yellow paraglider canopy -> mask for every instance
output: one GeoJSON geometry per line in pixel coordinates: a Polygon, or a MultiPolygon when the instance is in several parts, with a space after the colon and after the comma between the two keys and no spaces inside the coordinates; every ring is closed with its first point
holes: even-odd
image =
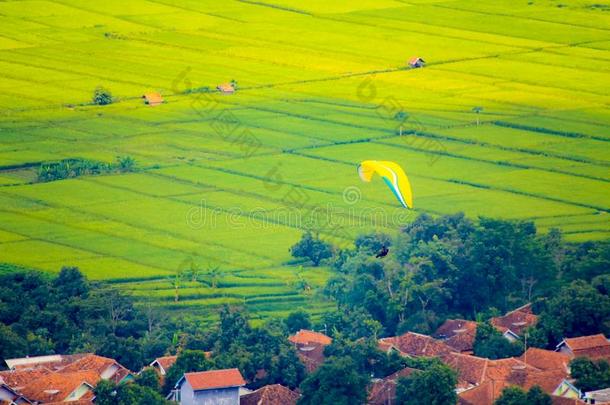
{"type": "Polygon", "coordinates": [[[375,173],[381,176],[384,181],[392,191],[403,207],[413,208],[412,193],[411,186],[407,176],[401,167],[397,163],[389,161],[366,160],[360,163],[358,167],[358,172],[362,180],[369,183],[375,173]]]}

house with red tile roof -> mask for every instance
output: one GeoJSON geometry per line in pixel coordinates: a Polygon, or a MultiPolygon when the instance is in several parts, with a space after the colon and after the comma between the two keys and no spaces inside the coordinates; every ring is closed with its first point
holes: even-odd
{"type": "Polygon", "coordinates": [[[95,371],[77,371],[79,372],[61,373],[52,372],[30,382],[18,391],[29,399],[41,403],[64,402],[68,401],[87,400],[91,403],[94,396],[93,389],[101,377],[95,371]]]}
{"type": "Polygon", "coordinates": [[[309,330],[301,329],[295,335],[289,336],[288,340],[294,344],[307,345],[311,344],[311,343],[323,345],[329,345],[332,343],[332,339],[324,334],[317,332],[309,330]]]}
{"type": "Polygon", "coordinates": [[[308,373],[312,373],[324,362],[325,358],[324,352],[325,346],[320,344],[313,343],[308,345],[296,345],[297,355],[308,373]]]}
{"type": "Polygon", "coordinates": [[[165,376],[170,367],[175,363],[177,359],[177,354],[172,356],[165,356],[157,358],[154,361],[150,363],[150,367],[152,367],[157,371],[160,376],[165,376]]]}
{"type": "Polygon", "coordinates": [[[397,336],[378,339],[378,346],[380,350],[387,352],[394,350],[405,356],[410,356],[439,357],[456,351],[444,343],[429,336],[412,332],[406,332],[404,335],[397,336]]]}
{"type": "Polygon", "coordinates": [[[0,380],[9,387],[18,391],[24,387],[30,382],[53,372],[45,367],[37,366],[39,367],[28,369],[20,369],[0,371],[0,380]]]}
{"type": "Polygon", "coordinates": [[[481,385],[473,387],[458,394],[458,405],[492,405],[495,399],[501,395],[501,391],[505,386],[500,384],[497,387],[493,382],[489,381],[481,385]]]}
{"type": "Polygon", "coordinates": [[[183,405],[197,405],[221,403],[225,405],[239,405],[239,389],[247,383],[237,368],[232,369],[214,370],[199,372],[185,373],[177,382],[171,395],[172,399],[183,405]]]}
{"type": "Polygon", "coordinates": [[[490,319],[491,325],[501,332],[505,337],[511,341],[515,341],[524,333],[527,328],[535,325],[538,319],[537,315],[533,314],[530,303],[511,311],[500,317],[494,317],[490,319]]]}
{"type": "Polygon", "coordinates": [[[324,348],[332,343],[332,339],[324,334],[309,330],[301,329],[296,334],[289,336],[288,340],[294,344],[298,356],[308,372],[310,373],[316,370],[321,365],[325,358],[324,353],[324,348]]]}
{"type": "MultiPolygon", "coordinates": [[[[159,357],[149,364],[149,367],[153,367],[157,372],[161,376],[165,376],[168,370],[173,366],[177,359],[178,355],[171,355],[169,356],[165,356],[159,357]]],[[[208,359],[211,357],[212,353],[211,351],[204,352],[204,356],[208,359]]]]}
{"type": "Polygon", "coordinates": [[[518,386],[527,391],[534,386],[538,386],[544,391],[549,394],[553,394],[562,383],[567,376],[567,372],[561,369],[547,370],[542,370],[527,364],[520,360],[515,358],[507,358],[509,359],[491,360],[487,360],[483,374],[481,383],[458,393],[459,399],[459,404],[466,405],[491,405],[500,396],[503,389],[510,386],[518,386]]]}
{"type": "Polygon", "coordinates": [[[69,373],[81,371],[92,371],[99,375],[100,379],[110,380],[116,383],[124,382],[133,379],[133,373],[113,359],[100,356],[93,354],[88,354],[56,371],[62,373],[69,373]]]}
{"type": "Polygon", "coordinates": [[[109,379],[117,383],[133,378],[133,373],[129,370],[121,365],[113,359],[100,356],[90,353],[82,353],[70,355],[59,355],[39,356],[17,359],[9,359],[5,361],[9,367],[14,373],[0,372],[6,375],[0,374],[4,378],[10,380],[22,376],[29,379],[37,377],[38,374],[50,372],[65,372],[69,373],[79,371],[95,371],[103,379],[109,379]]]}
{"type": "Polygon", "coordinates": [[[477,322],[459,319],[449,319],[444,322],[436,331],[432,336],[437,339],[442,341],[450,347],[459,352],[466,353],[472,353],[476,334],[477,322]]]}
{"type": "Polygon", "coordinates": [[[89,353],[67,355],[39,356],[21,359],[10,359],[5,362],[13,369],[0,372],[0,380],[13,390],[33,401],[40,403],[50,403],[66,401],[90,403],[93,396],[93,389],[100,380],[104,379],[119,383],[127,381],[133,378],[133,374],[127,369],[112,359],[89,353]]]}
{"type": "Polygon", "coordinates": [[[240,405],[296,405],[300,395],[286,387],[279,384],[274,384],[262,387],[259,389],[250,393],[240,397],[240,405]]]}
{"type": "Polygon", "coordinates": [[[569,367],[570,357],[563,353],[531,347],[527,349],[527,351],[518,358],[520,360],[527,364],[535,367],[541,370],[561,370],[567,373],[569,372],[569,367]]]}
{"type": "Polygon", "coordinates": [[[596,334],[598,335],[593,335],[574,338],[564,338],[564,340],[557,345],[556,350],[557,351],[565,354],[571,358],[580,357],[586,357],[595,360],[601,359],[610,360],[610,341],[602,334],[596,334]]]}
{"type": "Polygon", "coordinates": [[[382,379],[375,380],[371,385],[369,391],[367,405],[390,405],[396,403],[396,387],[398,379],[402,377],[406,377],[418,370],[407,367],[392,374],[382,379]]]}
{"type": "Polygon", "coordinates": [[[35,356],[22,358],[6,359],[4,360],[10,370],[25,369],[31,369],[39,366],[43,366],[51,371],[57,370],[73,362],[91,354],[92,353],[78,353],[80,354],[64,355],[53,355],[35,356]]]}
{"type": "Polygon", "coordinates": [[[474,387],[483,383],[485,380],[487,366],[490,360],[485,358],[459,353],[450,353],[441,357],[441,360],[447,365],[454,369],[457,373],[458,380],[457,387],[458,392],[460,392],[474,387]]]}

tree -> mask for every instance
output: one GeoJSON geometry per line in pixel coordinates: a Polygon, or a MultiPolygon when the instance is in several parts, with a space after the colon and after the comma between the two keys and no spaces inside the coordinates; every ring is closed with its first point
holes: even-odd
{"type": "Polygon", "coordinates": [[[606,388],[610,386],[610,365],[605,359],[594,361],[584,357],[580,357],[572,360],[570,364],[571,377],[576,378],[576,386],[583,391],[591,391],[606,388]]]}
{"type": "Polygon", "coordinates": [[[332,245],[321,240],[318,236],[313,236],[310,232],[306,232],[298,243],[292,246],[290,250],[293,257],[298,258],[305,258],[310,259],[314,266],[318,266],[322,260],[332,257],[333,253],[332,245]]]}
{"type": "Polygon", "coordinates": [[[374,255],[380,251],[382,247],[391,247],[391,238],[389,235],[382,233],[373,233],[371,234],[366,234],[358,236],[355,241],[356,250],[366,253],[374,255]]]}
{"type": "Polygon", "coordinates": [[[167,371],[165,378],[163,389],[163,394],[168,394],[173,388],[176,383],[184,373],[200,371],[206,371],[212,368],[213,364],[210,360],[207,359],[205,352],[198,350],[185,350],[178,354],[176,361],[167,371]]]}
{"type": "Polygon", "coordinates": [[[154,368],[148,367],[141,372],[135,379],[136,383],[143,387],[147,387],[152,389],[157,392],[161,392],[161,387],[159,381],[159,377],[157,373],[154,368]]]}
{"type": "Polygon", "coordinates": [[[551,405],[552,403],[551,397],[547,394],[538,386],[534,386],[527,392],[516,386],[512,386],[503,389],[501,396],[494,402],[494,405],[551,405]]]}
{"type": "Polygon", "coordinates": [[[304,377],[305,371],[297,356],[294,348],[287,339],[287,329],[284,323],[279,320],[269,320],[259,327],[251,327],[248,321],[247,314],[238,309],[225,306],[220,310],[220,322],[217,328],[210,333],[209,340],[213,354],[214,365],[218,368],[238,368],[246,380],[251,381],[250,387],[255,388],[265,385],[277,383],[293,388],[297,387],[304,377]],[[259,373],[262,369],[266,373],[259,373]]]}
{"type": "Polygon", "coordinates": [[[476,106],[472,108],[472,111],[476,114],[477,122],[477,126],[479,126],[480,122],[479,118],[479,114],[483,111],[483,107],[479,106],[476,106]]]}
{"type": "Polygon", "coordinates": [[[100,380],[96,386],[94,391],[96,400],[96,405],[115,405],[116,389],[116,384],[110,380],[100,380]]]}
{"type": "Polygon", "coordinates": [[[598,276],[594,277],[591,284],[599,293],[603,295],[610,296],[610,274],[605,274],[598,276]]]}
{"type": "Polygon", "coordinates": [[[397,384],[396,391],[398,404],[407,405],[416,405],[421,404],[438,405],[455,404],[457,401],[457,395],[455,392],[455,387],[457,383],[457,373],[446,365],[439,364],[435,364],[425,370],[414,372],[408,376],[399,378],[397,384]]]}
{"type": "Polygon", "coordinates": [[[409,117],[407,113],[401,110],[394,115],[394,119],[400,123],[399,130],[399,135],[402,136],[403,125],[404,123],[408,118],[409,117]]]}
{"type": "Polygon", "coordinates": [[[302,329],[311,329],[311,324],[310,317],[308,313],[300,309],[290,313],[286,319],[285,322],[287,328],[290,333],[294,333],[302,329]]]}
{"type": "Polygon", "coordinates": [[[488,323],[478,323],[473,347],[474,355],[491,359],[498,359],[516,356],[518,356],[523,353],[523,345],[519,342],[511,342],[507,339],[497,330],[493,326],[488,323]]]}
{"type": "Polygon", "coordinates": [[[97,105],[107,105],[112,103],[113,101],[112,95],[110,91],[100,86],[99,86],[94,90],[93,99],[93,103],[97,105]]]}
{"type": "Polygon", "coordinates": [[[571,247],[567,252],[564,264],[562,270],[566,277],[571,280],[582,279],[590,282],[594,277],[607,274],[610,263],[610,242],[604,241],[600,242],[586,242],[582,244],[571,247]]]}
{"type": "Polygon", "coordinates": [[[527,405],[552,405],[552,401],[550,396],[546,393],[537,385],[532,387],[531,387],[527,394],[527,405]]]}
{"type": "Polygon", "coordinates": [[[59,296],[64,298],[85,296],[89,291],[89,286],[87,280],[77,267],[62,267],[60,272],[53,282],[53,287],[55,287],[59,296]]]}
{"type": "Polygon", "coordinates": [[[349,357],[329,357],[325,361],[316,371],[312,373],[304,380],[300,386],[302,396],[297,403],[300,405],[343,405],[360,404],[365,403],[367,393],[366,389],[369,382],[369,378],[366,374],[362,374],[357,371],[356,363],[349,357]]]}
{"type": "Polygon", "coordinates": [[[28,353],[27,348],[27,344],[25,340],[12,330],[12,328],[0,322],[0,354],[1,358],[5,359],[10,358],[21,357],[28,353]]]}
{"type": "Polygon", "coordinates": [[[522,405],[529,404],[527,401],[527,395],[525,391],[519,387],[515,386],[511,386],[503,389],[501,395],[494,403],[494,405],[522,405]]]}
{"type": "Polygon", "coordinates": [[[124,172],[134,172],[136,163],[134,158],[130,156],[118,156],[117,159],[117,163],[119,171],[124,172]]]}
{"type": "Polygon", "coordinates": [[[582,280],[577,280],[566,286],[562,287],[558,293],[545,301],[537,324],[533,332],[535,339],[531,341],[534,345],[542,347],[554,347],[565,337],[585,336],[599,333],[610,334],[610,297],[601,293],[594,287],[582,280]]]}
{"type": "Polygon", "coordinates": [[[337,331],[342,331],[346,338],[354,340],[361,338],[368,338],[380,333],[382,327],[379,322],[372,318],[369,312],[361,308],[353,308],[355,309],[330,311],[323,314],[322,323],[326,330],[333,334],[337,331]]]}
{"type": "Polygon", "coordinates": [[[148,387],[141,386],[137,383],[130,383],[116,384],[109,380],[101,380],[97,385],[94,391],[95,393],[96,405],[167,405],[168,403],[159,393],[148,387]]]}

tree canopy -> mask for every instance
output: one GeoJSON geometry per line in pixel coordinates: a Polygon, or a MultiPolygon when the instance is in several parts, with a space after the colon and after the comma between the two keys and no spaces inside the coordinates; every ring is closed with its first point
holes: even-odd
{"type": "Polygon", "coordinates": [[[522,355],[524,349],[523,344],[519,341],[511,342],[507,339],[496,329],[490,323],[478,323],[473,348],[474,353],[476,356],[494,359],[498,359],[522,355]]]}
{"type": "Polygon", "coordinates": [[[343,405],[360,404],[365,402],[367,393],[366,388],[370,379],[365,375],[359,372],[354,360],[350,357],[345,356],[343,357],[330,357],[314,372],[307,377],[303,382],[300,387],[302,395],[298,402],[299,405],[343,405]]]}
{"type": "Polygon", "coordinates": [[[572,360],[570,364],[571,377],[576,380],[575,385],[583,391],[592,391],[610,387],[610,364],[605,360],[601,359],[596,361],[583,357],[579,357],[572,360]]]}
{"type": "Polygon", "coordinates": [[[447,366],[442,364],[434,364],[425,370],[414,372],[408,376],[399,378],[396,389],[397,403],[401,405],[417,405],[421,404],[438,405],[455,404],[457,401],[457,395],[455,389],[457,382],[457,374],[454,370],[447,366]]]}
{"type": "Polygon", "coordinates": [[[317,235],[313,235],[311,232],[307,232],[302,236],[301,240],[291,247],[290,252],[296,258],[305,258],[310,260],[314,266],[319,266],[322,260],[332,257],[333,253],[331,244],[320,239],[317,235]]]}

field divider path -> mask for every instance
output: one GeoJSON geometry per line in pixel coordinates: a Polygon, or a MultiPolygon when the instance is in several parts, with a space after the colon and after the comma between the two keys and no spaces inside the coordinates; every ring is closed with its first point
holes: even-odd
{"type": "MultiPolygon", "coordinates": [[[[90,253],[94,255],[92,258],[102,258],[107,257],[116,259],[155,269],[163,272],[171,272],[171,269],[155,266],[130,258],[109,254],[105,252],[96,251],[96,250],[62,242],[32,236],[28,234],[15,230],[3,228],[0,225],[0,230],[17,234],[28,239],[19,241],[18,242],[37,241],[61,246],[76,250],[90,253]]],[[[8,213],[14,215],[26,217],[33,219],[37,221],[51,223],[82,230],[80,227],[74,226],[69,226],[63,223],[46,219],[44,219],[31,215],[29,215],[23,212],[8,210],[0,208],[0,212],[8,213]]],[[[128,238],[124,238],[128,242],[128,238]]]]}
{"type": "Polygon", "coordinates": [[[457,7],[452,7],[446,4],[436,3],[430,3],[430,7],[435,7],[464,12],[489,16],[497,16],[514,18],[518,19],[535,21],[540,22],[552,24],[564,25],[579,28],[583,28],[595,30],[608,31],[610,32],[610,28],[607,28],[596,26],[587,25],[571,23],[563,21],[551,20],[520,15],[519,14],[501,13],[468,9],[461,8],[457,7]]]}
{"type": "MultiPolygon", "coordinates": [[[[186,215],[192,207],[191,203],[176,197],[166,196],[161,196],[134,190],[130,188],[96,181],[95,177],[90,177],[86,178],[83,178],[83,180],[99,184],[106,187],[129,192],[134,194],[162,200],[176,202],[185,205],[184,218],[186,224],[186,215]]],[[[166,230],[138,224],[134,224],[126,223],[109,217],[107,218],[117,222],[121,222],[133,227],[145,229],[155,233],[168,234],[174,238],[198,244],[203,243],[195,239],[185,239],[184,235],[166,230]]],[[[272,257],[260,254],[261,253],[244,250],[243,252],[251,256],[267,260],[273,261],[272,257]]],[[[213,241],[207,241],[206,239],[205,244],[215,246],[229,250],[234,250],[233,248],[213,241]]],[[[197,195],[201,192],[194,192],[189,195],[197,195]]],[[[186,193],[181,195],[186,195],[190,193],[186,193]]],[[[88,211],[84,211],[83,213],[88,213],[88,211]]],[[[230,264],[230,262],[225,262],[226,264],[230,264]]],[[[210,259],[214,257],[206,257],[210,259]]]]}
{"type": "MultiPolygon", "coordinates": [[[[482,189],[486,189],[500,191],[551,201],[595,210],[610,213],[610,208],[602,207],[588,204],[584,204],[558,198],[550,197],[543,195],[532,193],[511,188],[504,188],[491,185],[482,184],[458,179],[449,179],[426,175],[418,173],[412,173],[419,177],[443,182],[447,182],[455,184],[460,184],[482,189]]],[[[351,162],[338,159],[334,159],[306,154],[307,153],[293,152],[296,154],[306,157],[344,164],[344,165],[355,166],[356,162],[351,162]]]]}
{"type": "MultiPolygon", "coordinates": [[[[209,187],[214,187],[217,191],[230,193],[236,196],[247,196],[277,204],[281,206],[284,203],[282,199],[277,199],[264,195],[241,189],[232,189],[220,188],[212,184],[197,182],[160,173],[150,173],[154,175],[192,185],[205,185],[209,187]]],[[[300,184],[283,181],[279,181],[274,179],[216,167],[192,164],[194,166],[209,170],[217,171],[228,174],[256,179],[269,183],[273,183],[277,185],[286,185],[297,188],[334,195],[343,195],[339,192],[332,192],[323,189],[311,187],[306,187],[300,184]]],[[[306,228],[292,224],[279,221],[275,221],[262,217],[250,215],[242,215],[250,218],[302,230],[307,230],[306,228]]],[[[356,219],[362,223],[375,224],[372,220],[363,218],[362,216],[355,216],[342,213],[334,213],[338,217],[356,219]]],[[[226,213],[235,214],[235,212],[216,206],[210,206],[210,208],[216,209],[226,213]]],[[[304,204],[303,208],[316,209],[319,205],[304,204]]],[[[334,234],[321,229],[320,233],[330,236],[334,236],[334,234]]],[[[377,204],[386,205],[392,207],[389,203],[384,204],[376,201],[369,201],[377,204]]]]}
{"type": "MultiPolygon", "coordinates": [[[[381,142],[380,139],[387,139],[399,137],[395,134],[395,129],[388,129],[363,125],[355,125],[342,121],[325,118],[323,119],[313,116],[301,113],[297,114],[275,109],[256,107],[252,107],[253,110],[261,111],[288,116],[301,119],[330,123],[359,129],[363,129],[388,134],[384,136],[369,138],[363,138],[350,141],[333,141],[332,144],[322,145],[315,145],[289,149],[284,151],[298,150],[320,148],[331,146],[354,143],[361,143],[369,141],[375,143],[381,143],[390,146],[398,147],[399,145],[381,142]]],[[[418,131],[416,135],[432,139],[452,141],[468,145],[475,145],[490,149],[494,149],[537,156],[549,156],[559,159],[606,167],[610,167],[610,162],[599,161],[549,152],[544,152],[533,149],[511,147],[480,141],[471,140],[443,135],[435,134],[431,132],[423,131],[418,131]]],[[[544,168],[544,167],[508,162],[502,162],[484,159],[477,159],[457,154],[452,156],[466,159],[527,169],[536,169],[553,173],[557,173],[594,180],[609,182],[610,180],[594,176],[572,172],[565,170],[544,168]]],[[[549,130],[545,134],[570,137],[576,136],[566,135],[558,131],[553,131],[549,130]]],[[[442,127],[448,129],[456,127],[473,125],[469,123],[442,127]]],[[[597,137],[589,137],[590,139],[601,140],[606,142],[610,142],[610,140],[597,137]]],[[[446,154],[451,156],[449,152],[429,151],[431,153],[446,154]]],[[[488,122],[483,122],[482,125],[489,123],[496,125],[497,121],[492,121],[488,122]]],[[[314,139],[321,139],[318,137],[311,137],[314,139]]]]}
{"type": "MultiPolygon", "coordinates": [[[[206,166],[194,164],[194,166],[240,176],[260,180],[264,182],[273,183],[277,185],[286,185],[311,191],[323,193],[331,195],[340,196],[344,195],[342,191],[333,191],[321,188],[279,180],[257,175],[237,171],[229,169],[211,166],[206,166]]],[[[329,162],[345,164],[355,167],[355,165],[344,161],[323,158],[313,155],[309,155],[295,151],[293,152],[287,152],[287,153],[311,159],[317,159],[324,160],[329,162]]],[[[396,205],[392,203],[366,199],[360,200],[375,204],[392,208],[396,208],[396,205]]],[[[417,208],[412,211],[424,212],[438,215],[442,215],[440,212],[428,209],[417,208]]],[[[317,206],[310,206],[315,208],[317,206]]]]}
{"type": "MultiPolygon", "coordinates": [[[[33,215],[28,215],[22,212],[3,209],[3,211],[11,213],[15,215],[20,215],[44,222],[52,223],[70,228],[82,230],[87,232],[98,233],[118,239],[123,239],[127,242],[132,241],[150,246],[156,249],[165,249],[174,251],[184,256],[198,256],[210,260],[222,263],[234,267],[233,263],[211,256],[207,256],[197,252],[191,252],[165,246],[151,244],[150,241],[127,237],[123,234],[119,235],[115,233],[107,232],[99,230],[92,231],[84,227],[52,220],[47,218],[43,218],[33,215]]],[[[99,220],[110,221],[136,228],[140,228],[153,233],[167,234],[174,238],[197,244],[201,243],[194,239],[185,239],[183,235],[176,234],[164,229],[159,229],[139,224],[132,224],[118,220],[114,218],[84,210],[72,206],[69,210],[99,220]]],[[[58,209],[67,208],[64,206],[45,202],[45,207],[58,209]]],[[[155,267],[145,263],[121,257],[115,256],[113,257],[134,262],[134,263],[150,267],[155,267]]],[[[232,249],[218,243],[205,241],[208,244],[232,251],[232,249]]],[[[28,197],[18,196],[22,199],[40,203],[40,200],[36,200],[28,197]]],[[[112,257],[112,255],[106,255],[105,253],[91,250],[91,252],[101,255],[112,257]]],[[[76,249],[86,250],[74,245],[63,244],[76,249]]],[[[172,268],[159,268],[167,271],[175,270],[172,268]]],[[[46,240],[49,243],[57,243],[54,241],[46,240]]]]}
{"type": "MultiPolygon", "coordinates": [[[[441,156],[447,156],[462,159],[523,169],[532,170],[537,170],[576,177],[585,178],[591,180],[606,182],[610,182],[610,179],[600,177],[577,173],[565,170],[547,168],[535,165],[518,163],[502,160],[494,160],[474,157],[453,152],[439,151],[432,151],[432,150],[378,140],[371,140],[371,143],[375,143],[393,147],[429,153],[441,156]]],[[[463,139],[434,134],[429,132],[417,132],[417,134],[408,134],[402,136],[415,136],[428,139],[445,140],[459,143],[468,144],[507,151],[530,154],[536,156],[548,156],[580,163],[586,163],[606,167],[610,167],[610,163],[595,163],[575,158],[570,158],[559,155],[531,152],[526,152],[518,148],[503,147],[481,143],[464,141],[463,139]]]]}

